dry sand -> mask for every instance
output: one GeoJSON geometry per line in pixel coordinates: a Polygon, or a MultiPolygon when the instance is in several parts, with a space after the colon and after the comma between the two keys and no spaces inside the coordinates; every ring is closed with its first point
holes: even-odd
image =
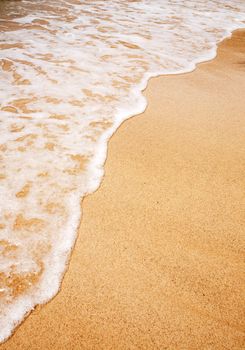
{"type": "Polygon", "coordinates": [[[1,350],[28,349],[148,349],[244,349],[243,258],[244,234],[245,96],[245,31],[237,31],[231,40],[227,40],[219,46],[217,59],[199,66],[195,72],[183,75],[162,77],[152,79],[145,94],[150,102],[145,113],[124,123],[110,141],[105,178],[99,190],[84,200],[84,213],[79,236],[60,292],[53,301],[43,307],[38,307],[17,330],[11,339],[0,347],[1,350]]]}

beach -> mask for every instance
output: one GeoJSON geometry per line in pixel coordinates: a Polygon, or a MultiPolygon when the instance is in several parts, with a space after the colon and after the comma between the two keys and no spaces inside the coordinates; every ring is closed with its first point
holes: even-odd
{"type": "Polygon", "coordinates": [[[12,337],[0,346],[0,350],[27,349],[222,349],[244,349],[244,263],[244,180],[245,82],[245,30],[239,30],[219,45],[217,58],[209,62],[200,64],[194,72],[151,79],[144,94],[149,102],[145,113],[124,122],[110,140],[103,181],[97,192],[85,198],[81,204],[83,215],[76,244],[58,295],[46,305],[37,307],[17,329],[12,337]]]}

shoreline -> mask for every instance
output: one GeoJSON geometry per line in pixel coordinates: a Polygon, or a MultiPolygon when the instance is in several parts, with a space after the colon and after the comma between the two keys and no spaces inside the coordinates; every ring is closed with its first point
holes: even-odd
{"type": "MultiPolygon", "coordinates": [[[[238,246],[230,240],[227,231],[224,238],[216,234],[215,241],[219,249],[218,257],[209,233],[214,227],[215,217],[220,219],[232,209],[225,201],[223,212],[216,203],[214,217],[208,210],[207,203],[211,208],[216,197],[204,192],[210,191],[208,179],[221,197],[222,190],[213,177],[220,175],[218,171],[230,170],[224,166],[212,172],[216,158],[221,157],[224,146],[229,164],[234,166],[236,170],[228,182],[242,181],[236,159],[243,159],[238,150],[233,144],[233,153],[228,155],[225,142],[234,136],[227,129],[231,128],[241,137],[239,133],[244,125],[240,119],[223,120],[220,111],[221,105],[211,105],[207,101],[215,92],[229,111],[235,109],[239,110],[239,106],[230,106],[225,98],[230,96],[227,91],[221,96],[217,89],[229,83],[232,97],[240,86],[239,69],[234,68],[231,62],[241,56],[244,46],[245,30],[238,30],[233,33],[232,39],[226,39],[219,45],[218,54],[214,60],[198,64],[195,70],[187,74],[163,76],[151,79],[144,94],[148,100],[146,111],[141,115],[126,120],[115,133],[109,143],[109,155],[105,165],[106,173],[99,190],[83,200],[83,216],[79,235],[59,294],[46,305],[37,307],[7,342],[0,345],[0,349],[28,348],[31,340],[37,349],[46,347],[63,349],[68,345],[75,348],[135,348],[181,348],[195,348],[211,345],[201,341],[212,339],[215,349],[223,348],[222,341],[229,341],[232,346],[242,341],[242,323],[235,321],[235,313],[223,320],[215,303],[206,306],[202,299],[205,295],[217,303],[219,299],[210,287],[226,290],[219,275],[220,285],[215,282],[215,276],[208,277],[208,273],[213,274],[206,257],[211,259],[215,266],[225,267],[224,274],[234,272],[228,262],[241,269],[240,232],[237,225],[234,238],[238,246]],[[213,135],[205,123],[206,116],[214,128],[221,127],[220,121],[226,121],[215,149],[215,139],[207,140],[206,134],[213,135]],[[185,88],[189,88],[196,106],[193,110],[185,90],[178,87],[183,78],[185,88]],[[201,153],[205,149],[205,168],[209,175],[201,174],[201,164],[196,153],[201,153]],[[176,112],[176,103],[182,103],[194,120],[185,115],[183,124],[181,110],[176,112]],[[201,217],[192,206],[189,196],[193,196],[201,211],[201,217]],[[191,330],[189,336],[194,343],[187,343],[187,329],[191,330]],[[173,186],[182,184],[182,194],[173,186]],[[155,184],[148,180],[156,175],[157,180],[155,184]],[[65,313],[68,304],[73,316],[65,313]],[[164,306],[172,322],[165,318],[164,306]],[[219,330],[218,335],[211,334],[216,326],[219,330]],[[165,246],[170,250],[174,257],[172,261],[165,246]],[[199,233],[198,238],[192,231],[194,226],[199,233]],[[204,217],[211,214],[211,224],[204,217]],[[168,198],[167,204],[161,197],[166,194],[168,198]],[[143,212],[145,217],[136,217],[137,213],[143,212]],[[188,278],[187,271],[198,280],[188,278]],[[62,334],[68,343],[58,339],[62,334]],[[205,127],[203,131],[199,129],[198,122],[205,127]],[[170,113],[177,113],[173,119],[169,118],[170,113]],[[199,197],[205,202],[206,206],[199,203],[199,197]],[[60,324],[59,320],[64,317],[66,323],[60,324]],[[187,313],[187,325],[182,311],[187,313]],[[182,280],[181,270],[188,281],[182,280]],[[161,302],[162,292],[167,300],[161,302]],[[197,321],[202,331],[197,332],[197,321]],[[181,206],[187,203],[189,211],[181,206]],[[183,174],[184,184],[178,174],[183,174]],[[210,86],[213,78],[216,86],[210,86]],[[218,121],[212,118],[218,113],[218,121]],[[163,188],[156,189],[159,182],[163,188]],[[181,140],[183,129],[186,134],[181,140]],[[197,135],[201,138],[202,142],[197,141],[197,135]],[[161,139],[167,136],[168,142],[161,139]],[[158,114],[164,116],[160,121],[158,114]],[[183,258],[182,265],[177,262],[183,258]],[[215,315],[211,316],[213,306],[215,315]],[[206,240],[201,237],[205,232],[206,240]],[[139,225],[142,219],[144,226],[139,225]],[[226,251],[227,243],[230,250],[226,251]],[[198,116],[195,121],[195,111],[198,116]]],[[[237,300],[222,301],[221,313],[231,312],[232,303],[240,307],[240,294],[236,291],[237,300]]],[[[234,228],[232,219],[228,226],[234,228]]],[[[232,287],[228,278],[228,289],[232,287]]],[[[217,129],[213,136],[219,136],[217,129]]],[[[242,100],[238,98],[243,109],[242,100]]]]}

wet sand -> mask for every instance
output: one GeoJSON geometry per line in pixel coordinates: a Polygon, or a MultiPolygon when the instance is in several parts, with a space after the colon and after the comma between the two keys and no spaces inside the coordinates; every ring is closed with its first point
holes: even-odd
{"type": "Polygon", "coordinates": [[[0,349],[148,349],[244,349],[244,300],[244,216],[245,114],[245,31],[236,31],[231,40],[227,40],[219,46],[217,59],[201,65],[192,73],[175,76],[164,76],[151,80],[145,94],[149,102],[146,112],[125,122],[111,139],[104,180],[99,190],[83,201],[83,219],[75,248],[59,294],[48,304],[35,310],[0,349]]]}

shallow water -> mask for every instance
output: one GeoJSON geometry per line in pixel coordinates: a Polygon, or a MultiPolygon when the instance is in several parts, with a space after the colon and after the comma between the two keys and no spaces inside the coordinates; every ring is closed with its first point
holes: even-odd
{"type": "Polygon", "coordinates": [[[193,70],[196,63],[213,58],[216,53],[216,44],[229,35],[232,30],[245,26],[245,1],[215,1],[119,0],[83,0],[31,1],[0,1],[0,61],[1,65],[0,108],[0,149],[1,155],[0,186],[0,341],[4,341],[10,335],[14,328],[35,305],[46,302],[57,293],[76,235],[81,216],[80,202],[82,197],[96,190],[102,177],[108,139],[123,120],[144,110],[146,102],[141,93],[149,78],[161,74],[175,74],[193,70]]]}

